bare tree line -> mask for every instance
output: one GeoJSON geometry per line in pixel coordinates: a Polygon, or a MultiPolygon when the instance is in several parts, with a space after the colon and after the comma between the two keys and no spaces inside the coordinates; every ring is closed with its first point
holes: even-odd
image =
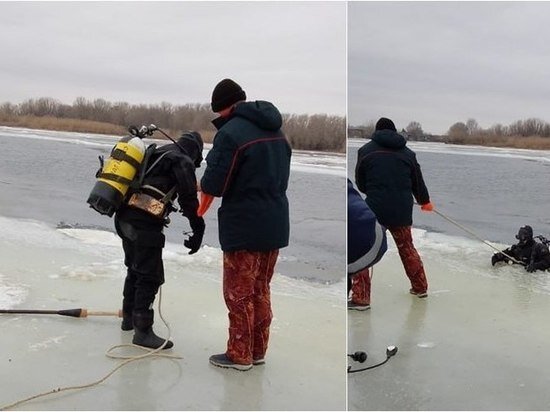
{"type": "MultiPolygon", "coordinates": [[[[406,128],[402,129],[401,133],[411,140],[441,141],[458,144],[480,144],[503,145],[521,147],[523,141],[527,145],[535,147],[537,146],[546,148],[550,143],[550,138],[547,142],[545,139],[550,137],[550,123],[537,118],[532,118],[516,121],[508,125],[497,124],[485,129],[480,126],[476,119],[471,118],[464,122],[456,122],[450,127],[445,135],[434,135],[425,132],[419,122],[415,121],[411,121],[406,128]]],[[[371,120],[360,126],[350,127],[348,131],[350,137],[370,138],[375,129],[375,121],[371,120]]]]}
{"type": "Polygon", "coordinates": [[[346,121],[344,117],[327,115],[325,114],[303,115],[283,114],[284,130],[288,137],[292,147],[299,148],[302,146],[306,147],[310,150],[345,151],[346,141],[346,121]]]}
{"type": "MultiPolygon", "coordinates": [[[[6,103],[0,104],[0,124],[7,124],[15,118],[30,117],[64,119],[98,122],[115,125],[118,131],[121,127],[125,128],[130,125],[139,125],[153,123],[164,129],[173,131],[196,130],[204,134],[207,142],[216,131],[210,121],[216,116],[212,112],[209,104],[195,103],[176,105],[166,102],[158,104],[130,104],[126,102],[110,102],[103,99],[88,100],[83,97],[78,97],[72,105],[62,103],[53,98],[42,97],[35,99],[29,99],[19,104],[6,103]]],[[[346,138],[346,122],[344,117],[321,114],[307,115],[283,114],[284,123],[283,128],[293,148],[304,150],[335,151],[344,151],[346,138]]]]}
{"type": "MultiPolygon", "coordinates": [[[[374,133],[375,129],[375,121],[371,120],[360,126],[356,127],[349,127],[348,132],[350,137],[369,138],[374,133]]],[[[422,128],[421,124],[416,121],[411,121],[407,126],[407,127],[401,130],[401,133],[412,140],[422,140],[426,138],[426,135],[422,128]]]]}
{"type": "Polygon", "coordinates": [[[477,121],[471,118],[465,122],[457,122],[450,127],[447,133],[449,140],[455,142],[460,142],[478,138],[489,137],[541,137],[546,138],[550,137],[550,124],[540,119],[532,118],[516,121],[507,126],[496,124],[486,129],[481,128],[477,121]]]}

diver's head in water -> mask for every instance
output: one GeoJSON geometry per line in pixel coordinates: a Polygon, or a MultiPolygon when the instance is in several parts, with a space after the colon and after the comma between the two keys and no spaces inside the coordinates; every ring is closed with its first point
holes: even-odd
{"type": "Polygon", "coordinates": [[[531,227],[527,225],[520,228],[515,238],[519,240],[519,245],[525,245],[533,241],[533,231],[531,227]]]}

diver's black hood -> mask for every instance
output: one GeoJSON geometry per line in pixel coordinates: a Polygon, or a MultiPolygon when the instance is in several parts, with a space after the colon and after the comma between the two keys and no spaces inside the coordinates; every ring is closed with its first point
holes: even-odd
{"type": "Polygon", "coordinates": [[[533,231],[531,226],[527,225],[522,227],[518,230],[518,234],[516,235],[516,239],[518,239],[520,244],[525,244],[531,241],[533,241],[533,231]]]}

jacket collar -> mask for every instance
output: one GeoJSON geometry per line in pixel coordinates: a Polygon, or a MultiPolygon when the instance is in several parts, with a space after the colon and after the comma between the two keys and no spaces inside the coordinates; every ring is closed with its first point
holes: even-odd
{"type": "Polygon", "coordinates": [[[221,116],[220,116],[216,118],[211,122],[217,130],[221,129],[227,122],[229,119],[230,118],[225,118],[221,116]]]}

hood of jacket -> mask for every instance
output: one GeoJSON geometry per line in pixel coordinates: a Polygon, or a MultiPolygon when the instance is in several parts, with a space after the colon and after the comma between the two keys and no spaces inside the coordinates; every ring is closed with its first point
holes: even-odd
{"type": "Polygon", "coordinates": [[[375,131],[371,138],[374,141],[381,146],[388,148],[397,150],[402,148],[406,146],[406,140],[403,136],[396,132],[392,130],[379,130],[375,131]]]}
{"type": "Polygon", "coordinates": [[[234,110],[228,118],[224,118],[218,117],[212,122],[217,129],[219,129],[227,122],[236,117],[244,118],[252,122],[262,129],[272,131],[276,131],[282,127],[282,116],[278,109],[271,103],[266,101],[253,101],[251,102],[244,102],[237,104],[234,110]]]}

